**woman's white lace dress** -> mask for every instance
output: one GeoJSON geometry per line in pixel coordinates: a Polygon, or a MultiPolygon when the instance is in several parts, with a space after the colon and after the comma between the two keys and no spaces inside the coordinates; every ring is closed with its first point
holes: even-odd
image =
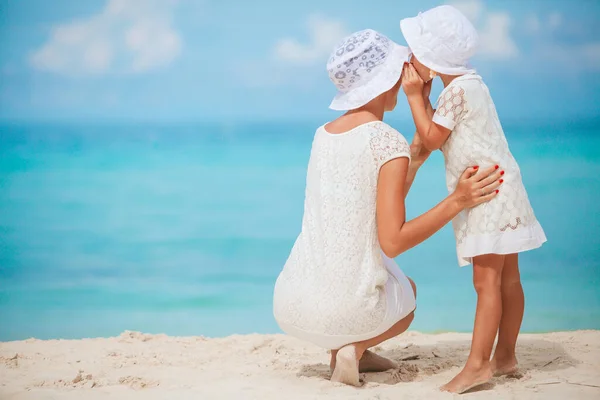
{"type": "Polygon", "coordinates": [[[315,134],[307,174],[304,213],[301,232],[276,283],[274,293],[274,315],[282,330],[289,334],[329,349],[337,349],[346,344],[378,336],[415,309],[415,298],[409,281],[396,264],[382,253],[378,240],[376,218],[376,198],[379,169],[386,162],[399,157],[411,158],[409,145],[403,136],[385,123],[379,121],[365,124],[341,134],[330,134],[321,126],[315,134]]]}
{"type": "Polygon", "coordinates": [[[493,102],[488,89],[478,74],[467,74],[454,79],[442,92],[438,100],[438,106],[432,121],[453,131],[441,149],[445,158],[447,187],[449,192],[454,192],[459,178],[466,168],[477,165],[482,169],[494,165],[499,165],[505,172],[498,196],[489,202],[461,212],[453,221],[459,265],[465,266],[471,263],[474,256],[486,254],[511,254],[538,248],[546,241],[546,236],[535,216],[522,181],[520,170],[516,161],[510,151],[493,102]]]}

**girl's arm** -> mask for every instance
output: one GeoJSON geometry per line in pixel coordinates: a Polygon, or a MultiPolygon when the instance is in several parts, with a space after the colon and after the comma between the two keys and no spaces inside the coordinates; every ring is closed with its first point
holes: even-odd
{"type": "MultiPolygon", "coordinates": [[[[405,185],[405,197],[407,196],[409,191],[416,176],[418,170],[430,155],[431,151],[424,147],[420,135],[416,132],[415,132],[412,143],[410,147],[411,151],[411,160],[409,167],[405,185]]],[[[431,87],[431,81],[424,85],[423,92],[423,98],[426,105],[427,115],[432,118],[435,111],[432,107],[429,98],[431,87]]]]}
{"type": "Polygon", "coordinates": [[[405,222],[405,188],[409,165],[409,159],[404,157],[394,159],[384,164],[380,169],[377,188],[376,214],[378,230],[378,236],[381,248],[388,257],[393,258],[407,250],[424,241],[444,226],[462,210],[490,200],[496,196],[500,177],[500,170],[492,167],[477,174],[477,167],[468,168],[461,177],[455,191],[435,207],[422,215],[410,221],[405,222]]]}
{"type": "Polygon", "coordinates": [[[420,94],[424,83],[412,65],[408,64],[405,68],[402,81],[402,85],[407,97],[415,124],[417,130],[425,147],[431,151],[439,149],[447,139],[452,131],[433,122],[432,123],[433,114],[428,114],[428,109],[423,98],[420,94]]]}

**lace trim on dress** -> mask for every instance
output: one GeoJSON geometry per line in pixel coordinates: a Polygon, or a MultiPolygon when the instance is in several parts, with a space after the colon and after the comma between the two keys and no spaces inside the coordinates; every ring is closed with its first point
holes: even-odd
{"type": "Polygon", "coordinates": [[[457,123],[461,120],[466,112],[466,102],[464,89],[458,86],[454,86],[447,90],[440,99],[436,113],[457,123]]]}
{"type": "Polygon", "coordinates": [[[504,227],[500,228],[500,231],[503,232],[507,230],[509,228],[512,230],[516,230],[519,225],[522,225],[522,222],[520,217],[517,217],[514,225],[513,225],[510,223],[506,224],[504,227]]]}
{"type": "Polygon", "coordinates": [[[384,124],[378,124],[373,126],[374,129],[371,134],[370,145],[375,161],[379,167],[394,157],[405,156],[410,158],[410,146],[404,137],[398,132],[392,128],[384,124]]]}

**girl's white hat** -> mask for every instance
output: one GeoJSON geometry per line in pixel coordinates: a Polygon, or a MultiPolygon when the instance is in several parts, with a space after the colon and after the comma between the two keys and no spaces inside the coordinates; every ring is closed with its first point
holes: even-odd
{"type": "Polygon", "coordinates": [[[475,53],[477,49],[479,38],[476,30],[469,20],[457,9],[448,5],[443,5],[418,14],[416,17],[403,19],[400,23],[401,30],[412,53],[421,63],[435,72],[451,75],[461,75],[476,72],[469,64],[469,60],[475,53]]]}
{"type": "Polygon", "coordinates": [[[400,79],[404,63],[408,60],[409,53],[408,48],[398,45],[382,34],[370,29],[355,33],[344,39],[340,45],[333,52],[327,64],[330,80],[338,87],[338,92],[329,107],[334,110],[350,110],[358,108],[366,104],[381,94],[392,88],[400,79]]]}

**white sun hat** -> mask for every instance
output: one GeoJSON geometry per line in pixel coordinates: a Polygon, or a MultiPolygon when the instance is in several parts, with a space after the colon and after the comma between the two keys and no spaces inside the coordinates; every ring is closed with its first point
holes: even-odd
{"type": "Polygon", "coordinates": [[[400,23],[401,30],[412,54],[425,66],[436,72],[449,75],[462,75],[476,72],[469,64],[469,59],[475,54],[479,42],[479,38],[476,30],[469,20],[457,9],[448,5],[443,5],[418,14],[416,17],[403,19],[400,23]]]}
{"type": "Polygon", "coordinates": [[[382,34],[370,29],[366,29],[353,34],[344,39],[331,55],[327,67],[331,81],[336,85],[338,92],[329,107],[334,110],[350,110],[358,108],[366,104],[378,96],[392,88],[400,79],[404,63],[408,60],[409,53],[408,48],[398,45],[382,34]]]}

